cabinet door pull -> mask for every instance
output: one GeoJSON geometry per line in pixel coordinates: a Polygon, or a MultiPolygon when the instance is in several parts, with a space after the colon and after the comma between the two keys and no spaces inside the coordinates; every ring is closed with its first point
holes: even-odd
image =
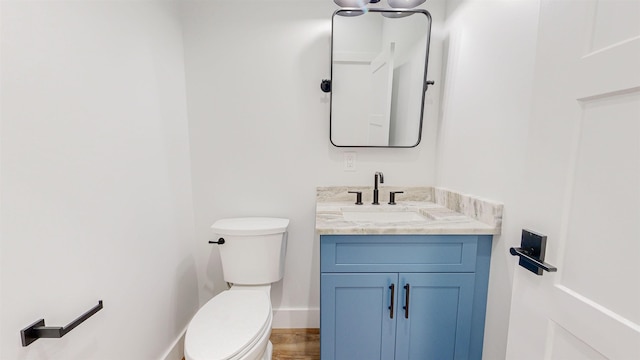
{"type": "Polygon", "coordinates": [[[408,319],[409,317],[409,308],[410,290],[410,285],[408,282],[404,287],[406,291],[405,298],[405,306],[402,308],[405,309],[405,318],[408,319]]]}
{"type": "Polygon", "coordinates": [[[392,283],[389,287],[391,291],[391,299],[389,308],[390,312],[390,318],[393,319],[394,313],[394,299],[395,285],[393,284],[392,283]]]}

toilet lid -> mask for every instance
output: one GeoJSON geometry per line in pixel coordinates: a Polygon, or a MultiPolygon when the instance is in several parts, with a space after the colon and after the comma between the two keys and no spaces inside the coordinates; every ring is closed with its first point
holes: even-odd
{"type": "Polygon", "coordinates": [[[221,235],[236,235],[240,236],[251,235],[267,235],[280,233],[284,233],[287,229],[289,223],[289,219],[281,218],[255,217],[246,217],[244,218],[233,218],[217,220],[211,227],[214,233],[221,235]]]}
{"type": "Polygon", "coordinates": [[[271,311],[270,299],[264,291],[254,290],[239,290],[235,291],[225,291],[213,298],[202,307],[196,314],[189,325],[185,341],[185,350],[191,359],[208,359],[223,360],[232,358],[254,342],[257,337],[261,336],[270,319],[271,311]]]}

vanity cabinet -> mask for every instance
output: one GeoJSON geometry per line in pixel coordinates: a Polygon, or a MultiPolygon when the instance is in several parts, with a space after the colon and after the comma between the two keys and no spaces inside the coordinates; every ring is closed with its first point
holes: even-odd
{"type": "Polygon", "coordinates": [[[393,359],[481,359],[491,243],[492,235],[321,235],[321,356],[322,360],[393,359]]]}

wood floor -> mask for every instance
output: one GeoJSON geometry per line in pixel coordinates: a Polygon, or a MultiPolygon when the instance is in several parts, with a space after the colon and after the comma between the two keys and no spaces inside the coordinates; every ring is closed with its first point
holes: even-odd
{"type": "Polygon", "coordinates": [[[320,340],[319,329],[315,328],[313,329],[272,329],[272,333],[270,339],[274,347],[272,360],[320,360],[320,340]]]}

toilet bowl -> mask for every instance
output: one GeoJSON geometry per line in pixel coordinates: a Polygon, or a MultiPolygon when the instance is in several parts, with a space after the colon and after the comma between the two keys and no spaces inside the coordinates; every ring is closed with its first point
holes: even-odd
{"type": "Polygon", "coordinates": [[[267,358],[264,356],[268,347],[272,321],[272,310],[269,294],[270,286],[266,286],[261,289],[253,288],[242,288],[234,286],[230,289],[219,294],[206,303],[196,314],[189,325],[185,339],[185,360],[245,360],[270,359],[270,353],[267,358]]]}
{"type": "Polygon", "coordinates": [[[189,323],[185,337],[185,360],[271,360],[272,346],[269,340],[272,322],[272,309],[270,295],[271,284],[282,279],[283,275],[287,236],[288,219],[272,218],[238,218],[219,220],[212,226],[214,233],[225,241],[218,241],[224,279],[234,284],[230,289],[222,292],[210,300],[200,308],[189,323]]]}

